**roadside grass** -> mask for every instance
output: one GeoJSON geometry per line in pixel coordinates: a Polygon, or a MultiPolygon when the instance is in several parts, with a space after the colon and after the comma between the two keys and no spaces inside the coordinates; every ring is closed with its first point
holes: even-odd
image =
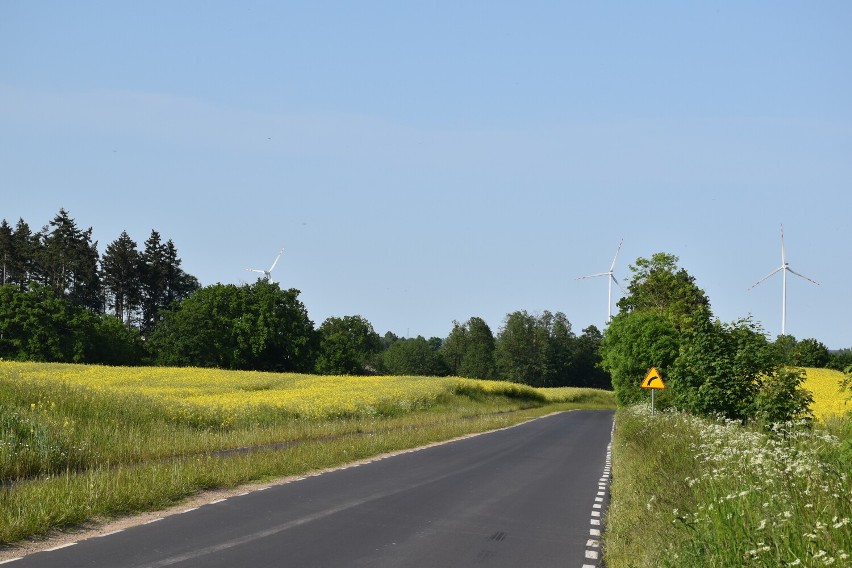
{"type": "Polygon", "coordinates": [[[809,428],[786,424],[767,434],[733,422],[707,420],[676,412],[658,412],[652,417],[648,406],[640,405],[617,410],[613,447],[613,478],[604,541],[604,560],[609,568],[638,567],[705,567],[760,566],[852,566],[852,453],[850,449],[852,417],[835,418],[830,431],[823,427],[809,428]]]}
{"type": "Polygon", "coordinates": [[[133,368],[57,364],[0,362],[0,544],[7,544],[96,520],[167,507],[205,490],[231,488],[242,484],[301,474],[381,454],[516,424],[551,412],[579,408],[614,408],[613,393],[591,389],[539,389],[499,381],[422,377],[322,377],[306,375],[231,372],[206,369],[133,368]]]}

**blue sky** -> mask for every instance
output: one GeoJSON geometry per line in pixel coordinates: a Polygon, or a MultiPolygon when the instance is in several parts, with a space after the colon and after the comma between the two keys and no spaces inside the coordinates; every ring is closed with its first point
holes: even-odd
{"type": "Polygon", "coordinates": [[[141,247],[153,228],[174,241],[186,268],[204,284],[252,282],[255,276],[244,269],[268,267],[281,247],[286,250],[272,277],[284,286],[297,288],[316,326],[329,316],[362,315],[381,333],[446,337],[454,320],[483,317],[497,333],[506,314],[515,310],[564,312],[576,330],[606,322],[606,281],[575,278],[608,269],[620,239],[624,239],[615,277],[628,281],[628,263],[661,251],[675,254],[709,296],[716,315],[725,322],[752,315],[773,338],[781,329],[781,274],[748,292],[750,286],[780,265],[780,228],[783,223],[790,266],[821,284],[789,279],[787,332],[799,338],[815,337],[832,349],[852,347],[850,215],[852,200],[852,8],[849,2],[642,3],[588,2],[58,2],[5,0],[0,6],[0,217],[41,228],[64,206],[83,229],[92,226],[101,251],[125,229],[141,247]]]}

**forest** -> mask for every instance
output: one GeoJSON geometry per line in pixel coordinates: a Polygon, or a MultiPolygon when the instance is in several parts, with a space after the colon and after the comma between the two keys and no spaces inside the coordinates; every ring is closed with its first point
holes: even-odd
{"type": "Polygon", "coordinates": [[[0,359],[26,361],[69,362],[114,365],[157,365],[211,367],[239,370],[286,371],[332,375],[360,375],[375,374],[449,376],[507,380],[537,386],[575,386],[611,388],[609,373],[600,367],[599,349],[604,335],[593,325],[576,334],[564,313],[518,311],[507,314],[496,335],[482,318],[473,316],[463,322],[454,321],[447,338],[401,338],[389,332],[380,336],[367,319],[358,314],[330,317],[317,326],[310,318],[297,289],[284,289],[262,277],[252,284],[215,284],[202,286],[196,278],[182,270],[176,244],[153,229],[141,248],[125,231],[99,253],[92,228],[82,230],[67,210],[61,209],[48,224],[35,232],[22,218],[13,226],[5,218],[0,224],[0,259],[2,263],[2,285],[0,289],[0,359]]]}

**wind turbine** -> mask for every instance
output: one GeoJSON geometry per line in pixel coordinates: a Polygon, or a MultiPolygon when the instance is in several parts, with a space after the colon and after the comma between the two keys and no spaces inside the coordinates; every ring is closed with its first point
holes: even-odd
{"type": "Polygon", "coordinates": [[[626,293],[623,288],[614,276],[614,267],[623,242],[623,238],[619,244],[614,258],[609,271],[585,276],[578,277],[577,279],[585,279],[599,277],[608,277],[608,310],[607,325],[612,319],[611,307],[612,301],[612,283],[615,282],[622,291],[626,293]]]}
{"type": "Polygon", "coordinates": [[[275,267],[277,263],[284,251],[283,247],[279,252],[272,264],[268,270],[247,268],[247,271],[255,272],[263,274],[267,281],[270,281],[272,271],[275,267]]]}
{"type": "Polygon", "coordinates": [[[786,256],[784,244],[783,224],[781,227],[781,251],[782,265],[754,284],[749,291],[769,278],[779,271],[783,271],[782,300],[782,318],[781,335],[786,335],[786,317],[787,295],[787,271],[812,283],[819,285],[819,283],[797,272],[791,268],[786,260],[786,256]]]}

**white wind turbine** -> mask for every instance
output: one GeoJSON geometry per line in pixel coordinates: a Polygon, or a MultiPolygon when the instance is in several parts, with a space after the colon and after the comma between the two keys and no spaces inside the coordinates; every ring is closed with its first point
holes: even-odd
{"type": "Polygon", "coordinates": [[[271,273],[284,251],[283,247],[279,252],[272,264],[268,270],[247,268],[246,271],[256,272],[264,275],[267,281],[271,281],[271,273]]]}
{"type": "Polygon", "coordinates": [[[786,256],[784,244],[783,224],[781,227],[781,251],[782,265],[754,284],[749,290],[760,284],[778,272],[783,270],[782,301],[782,318],[781,335],[786,335],[786,317],[787,295],[787,271],[812,283],[819,285],[817,282],[797,272],[791,268],[786,260],[786,256]]]}
{"type": "Polygon", "coordinates": [[[623,292],[626,292],[614,276],[614,267],[623,242],[623,238],[619,244],[614,258],[609,271],[585,276],[578,277],[577,279],[585,279],[599,277],[608,277],[608,308],[607,325],[612,319],[612,312],[611,308],[612,304],[612,283],[615,282],[623,292]]]}

